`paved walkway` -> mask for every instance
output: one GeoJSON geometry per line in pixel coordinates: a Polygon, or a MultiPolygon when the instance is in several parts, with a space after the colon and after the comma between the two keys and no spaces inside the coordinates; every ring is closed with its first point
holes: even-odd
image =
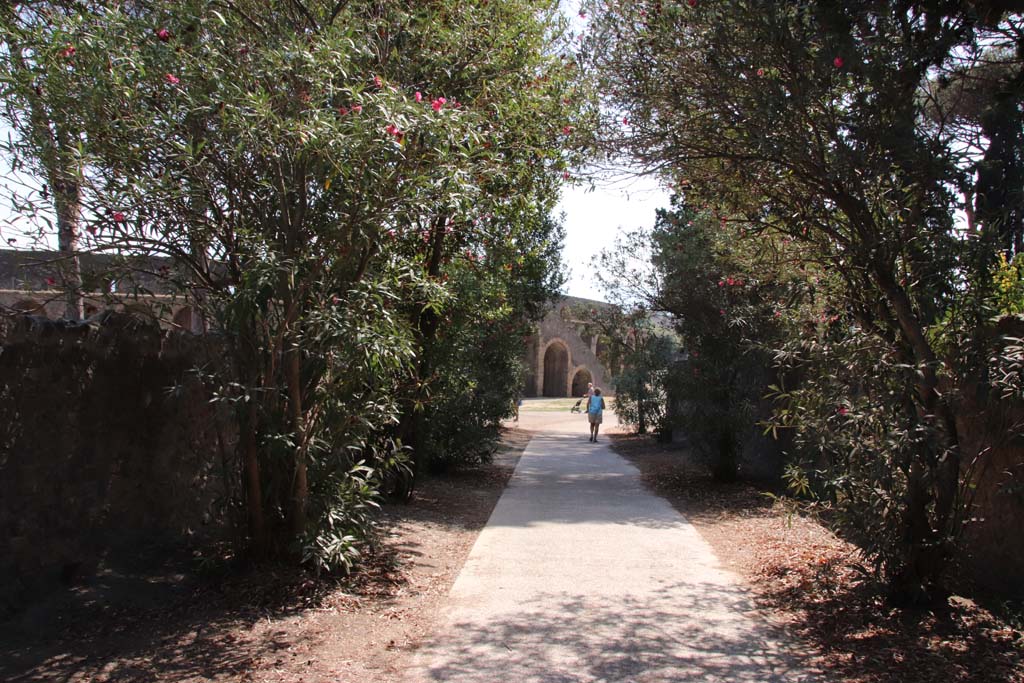
{"type": "Polygon", "coordinates": [[[522,412],[523,427],[543,430],[529,443],[508,486],[452,588],[447,611],[436,637],[413,660],[407,682],[550,683],[613,681],[645,683],[676,681],[796,682],[817,680],[800,667],[800,654],[785,649],[753,611],[749,598],[734,576],[720,567],[709,546],[688,522],[665,501],[642,487],[637,470],[607,447],[607,441],[588,443],[585,419],[577,415],[522,412]]]}

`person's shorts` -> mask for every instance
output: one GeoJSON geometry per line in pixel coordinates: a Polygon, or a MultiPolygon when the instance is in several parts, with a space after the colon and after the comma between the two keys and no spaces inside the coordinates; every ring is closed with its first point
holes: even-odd
{"type": "Polygon", "coordinates": [[[588,420],[590,424],[602,424],[603,417],[602,413],[588,413],[588,420]]]}

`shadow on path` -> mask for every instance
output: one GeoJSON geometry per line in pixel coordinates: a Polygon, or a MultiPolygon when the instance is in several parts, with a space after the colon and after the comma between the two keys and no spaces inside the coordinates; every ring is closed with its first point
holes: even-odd
{"type": "Polygon", "coordinates": [[[792,682],[815,680],[808,672],[810,655],[780,647],[778,636],[767,624],[754,620],[738,622],[735,615],[751,613],[752,607],[744,590],[715,584],[676,582],[644,595],[570,597],[562,595],[540,595],[520,603],[515,610],[494,615],[485,626],[476,621],[456,620],[439,638],[446,654],[442,662],[433,662],[416,681],[487,681],[508,680],[551,683],[596,681],[648,683],[674,681],[792,682]]]}

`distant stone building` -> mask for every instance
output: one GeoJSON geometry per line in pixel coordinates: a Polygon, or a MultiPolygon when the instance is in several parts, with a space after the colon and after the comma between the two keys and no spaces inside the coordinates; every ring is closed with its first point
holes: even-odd
{"type": "MultiPolygon", "coordinates": [[[[206,324],[181,295],[175,295],[166,278],[173,273],[174,263],[171,259],[158,257],[124,257],[107,254],[82,253],[80,257],[84,306],[86,318],[106,309],[124,310],[153,316],[164,326],[199,333],[206,331],[206,324]]],[[[0,250],[0,313],[6,311],[38,315],[53,319],[61,318],[65,312],[63,255],[56,251],[0,250]]]]}
{"type": "Polygon", "coordinates": [[[604,354],[606,340],[595,334],[588,334],[586,322],[587,312],[610,306],[606,303],[574,297],[563,297],[554,303],[527,341],[525,359],[528,370],[523,395],[527,397],[553,397],[582,396],[591,382],[605,393],[614,395],[614,377],[610,369],[605,367],[600,359],[604,354]]]}

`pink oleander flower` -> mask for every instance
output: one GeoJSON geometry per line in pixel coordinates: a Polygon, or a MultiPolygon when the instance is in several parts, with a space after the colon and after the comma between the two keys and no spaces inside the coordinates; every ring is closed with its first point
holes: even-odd
{"type": "Polygon", "coordinates": [[[718,287],[724,287],[725,283],[725,281],[723,280],[719,280],[717,284],[718,284],[718,287]]]}
{"type": "Polygon", "coordinates": [[[156,33],[158,39],[162,42],[168,42],[171,38],[171,34],[168,29],[164,28],[160,28],[156,33]]]}
{"type": "Polygon", "coordinates": [[[571,177],[569,172],[568,171],[564,171],[563,174],[563,179],[565,180],[569,180],[570,178],[571,177]]]}
{"type": "Polygon", "coordinates": [[[443,97],[439,97],[434,100],[431,104],[432,109],[436,112],[440,111],[444,105],[448,101],[443,97]]]}
{"type": "Polygon", "coordinates": [[[363,105],[358,105],[354,105],[351,109],[352,112],[357,114],[362,112],[363,107],[362,106],[363,105]]]}
{"type": "Polygon", "coordinates": [[[68,43],[64,49],[60,53],[63,58],[68,59],[72,58],[76,52],[76,48],[72,44],[68,43]]]}
{"type": "Polygon", "coordinates": [[[423,97],[421,92],[420,91],[416,91],[414,97],[416,102],[418,103],[422,101],[423,97]]]}
{"type": "Polygon", "coordinates": [[[765,74],[765,70],[762,68],[758,68],[755,74],[759,77],[763,77],[765,74]]]}
{"type": "Polygon", "coordinates": [[[173,74],[167,73],[164,77],[166,82],[172,85],[177,85],[180,83],[180,79],[173,74]]]}
{"type": "Polygon", "coordinates": [[[833,64],[836,69],[844,67],[844,59],[840,56],[836,56],[833,60],[833,64]]]}
{"type": "Polygon", "coordinates": [[[123,223],[125,220],[125,216],[123,212],[119,211],[115,211],[112,215],[112,220],[116,223],[123,223]]]}
{"type": "Polygon", "coordinates": [[[374,85],[378,88],[382,88],[383,84],[383,82],[380,76],[375,75],[373,78],[374,85]]]}
{"type": "Polygon", "coordinates": [[[48,286],[53,286],[56,284],[56,280],[52,277],[47,277],[45,281],[48,286]]]}
{"type": "Polygon", "coordinates": [[[564,135],[568,135],[572,133],[574,127],[567,125],[563,127],[562,131],[564,135]]]}
{"type": "Polygon", "coordinates": [[[629,124],[629,120],[628,117],[624,117],[622,121],[623,125],[627,125],[629,124]]]}
{"type": "Polygon", "coordinates": [[[840,416],[844,416],[848,414],[848,409],[844,406],[839,406],[836,411],[840,416]]]}
{"type": "Polygon", "coordinates": [[[339,107],[338,110],[339,115],[344,116],[348,114],[349,113],[349,109],[345,107],[339,107]]]}

